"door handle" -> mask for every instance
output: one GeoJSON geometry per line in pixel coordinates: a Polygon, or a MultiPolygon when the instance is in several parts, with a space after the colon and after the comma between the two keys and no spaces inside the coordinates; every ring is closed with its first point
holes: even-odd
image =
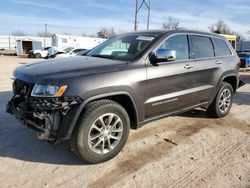
{"type": "Polygon", "coordinates": [[[187,64],[183,67],[186,69],[190,69],[194,67],[195,66],[187,64]]]}
{"type": "Polygon", "coordinates": [[[223,63],[223,61],[222,60],[218,60],[217,59],[216,64],[218,64],[218,65],[223,63]]]}

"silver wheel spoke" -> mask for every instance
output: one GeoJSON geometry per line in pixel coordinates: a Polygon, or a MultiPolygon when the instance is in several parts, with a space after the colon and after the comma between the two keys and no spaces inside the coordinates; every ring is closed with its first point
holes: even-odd
{"type": "Polygon", "coordinates": [[[107,141],[108,145],[108,149],[109,151],[113,149],[111,145],[110,138],[108,138],[107,141]]]}
{"type": "Polygon", "coordinates": [[[123,129],[115,129],[111,131],[114,133],[119,132],[123,132],[123,129]]]}
{"type": "Polygon", "coordinates": [[[112,126],[111,129],[112,129],[122,120],[119,119],[118,118],[112,126]]]}
{"type": "Polygon", "coordinates": [[[99,120],[101,123],[102,127],[106,127],[106,126],[103,120],[103,117],[100,117],[99,120]]]}
{"type": "Polygon", "coordinates": [[[102,134],[98,134],[90,138],[91,142],[92,141],[100,137],[101,135],[102,134]]]}
{"type": "Polygon", "coordinates": [[[98,127],[94,124],[93,126],[92,124],[92,128],[100,132],[101,132],[101,128],[98,127]]]}
{"type": "Polygon", "coordinates": [[[220,109],[223,105],[223,102],[219,102],[219,107],[220,109]]]}
{"type": "Polygon", "coordinates": [[[105,139],[103,139],[102,142],[101,149],[102,153],[104,153],[105,145],[105,139]]]}
{"type": "Polygon", "coordinates": [[[107,125],[110,125],[114,117],[114,114],[113,114],[109,116],[109,123],[108,121],[107,125]]]}
{"type": "Polygon", "coordinates": [[[231,97],[231,94],[229,94],[226,98],[228,101],[231,97]]]}
{"type": "Polygon", "coordinates": [[[119,140],[120,138],[112,135],[109,137],[115,140],[119,140]]]}
{"type": "Polygon", "coordinates": [[[226,98],[226,91],[224,91],[223,94],[223,99],[226,98]]]}
{"type": "Polygon", "coordinates": [[[96,148],[102,141],[102,139],[100,137],[99,140],[91,147],[96,148]]]}

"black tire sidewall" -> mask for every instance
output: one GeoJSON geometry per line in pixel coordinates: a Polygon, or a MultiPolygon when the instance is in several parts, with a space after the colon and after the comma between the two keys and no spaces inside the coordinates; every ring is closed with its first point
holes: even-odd
{"type": "Polygon", "coordinates": [[[227,115],[229,113],[233,103],[233,98],[234,92],[232,86],[230,84],[223,82],[223,83],[216,97],[215,107],[215,111],[216,111],[218,117],[223,117],[227,115]],[[231,100],[230,105],[227,111],[223,113],[223,112],[220,111],[219,106],[219,102],[221,94],[225,89],[229,89],[229,90],[231,94],[231,100]]]}
{"type": "Polygon", "coordinates": [[[95,109],[86,116],[84,116],[82,120],[79,123],[77,132],[76,137],[76,142],[77,152],[79,156],[85,160],[90,163],[98,163],[106,161],[112,158],[118,154],[126,143],[129,133],[130,127],[130,123],[128,115],[126,111],[120,106],[112,104],[106,104],[95,109]],[[96,119],[102,115],[106,114],[107,113],[113,113],[120,117],[123,124],[123,129],[124,129],[122,137],[119,144],[110,152],[106,154],[98,154],[93,151],[89,148],[88,141],[88,136],[90,128],[93,123],[96,119]]]}

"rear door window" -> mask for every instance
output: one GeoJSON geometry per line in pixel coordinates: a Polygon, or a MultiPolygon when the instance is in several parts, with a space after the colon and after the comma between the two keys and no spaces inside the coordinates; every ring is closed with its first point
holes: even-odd
{"type": "Polygon", "coordinates": [[[226,56],[231,55],[231,52],[228,46],[224,40],[216,38],[213,38],[213,42],[215,50],[215,55],[218,56],[226,56]]]}
{"type": "Polygon", "coordinates": [[[210,38],[209,37],[199,36],[192,35],[191,37],[190,35],[191,43],[191,57],[195,59],[201,58],[205,58],[214,57],[214,52],[213,45],[210,38]]]}
{"type": "Polygon", "coordinates": [[[179,35],[171,37],[164,42],[160,48],[161,49],[167,49],[172,50],[176,52],[176,60],[188,60],[189,58],[189,49],[187,35],[179,35]]]}

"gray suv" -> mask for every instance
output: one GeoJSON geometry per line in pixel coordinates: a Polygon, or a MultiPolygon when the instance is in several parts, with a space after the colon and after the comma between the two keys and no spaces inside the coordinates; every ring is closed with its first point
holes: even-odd
{"type": "Polygon", "coordinates": [[[15,80],[13,84],[14,95],[7,105],[7,112],[12,114],[26,126],[38,132],[38,137],[56,143],[60,140],[68,140],[74,152],[82,159],[90,163],[98,163],[106,161],[117,155],[125,144],[131,128],[136,129],[150,121],[167,116],[178,114],[200,107],[204,108],[213,117],[218,118],[226,116],[229,112],[232,105],[233,96],[240,84],[238,71],[239,67],[239,58],[227,40],[223,37],[216,34],[184,30],[177,30],[173,31],[150,31],[129,33],[115,36],[106,41],[82,56],[77,57],[53,60],[21,66],[14,71],[15,80]]]}

